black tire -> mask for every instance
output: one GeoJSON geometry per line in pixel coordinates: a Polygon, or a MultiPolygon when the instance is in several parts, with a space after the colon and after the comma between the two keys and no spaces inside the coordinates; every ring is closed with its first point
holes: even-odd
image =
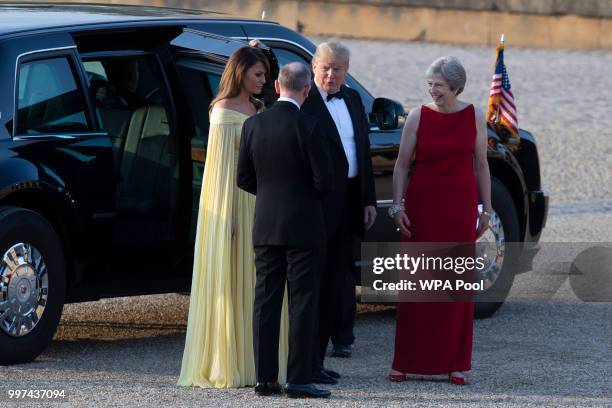
{"type": "Polygon", "coordinates": [[[492,177],[492,205],[495,212],[500,219],[503,228],[506,243],[511,243],[511,245],[505,245],[505,253],[500,274],[494,284],[487,290],[478,295],[474,307],[474,316],[479,319],[491,317],[504,303],[502,299],[506,298],[513,284],[518,259],[520,255],[520,251],[517,244],[520,240],[518,219],[513,200],[509,192],[498,179],[492,177]]]}
{"type": "Polygon", "coordinates": [[[40,355],[52,339],[60,320],[65,299],[66,284],[65,261],[62,247],[59,237],[46,219],[36,212],[22,208],[14,207],[0,207],[0,256],[4,256],[8,249],[19,243],[28,243],[37,248],[47,266],[48,294],[46,305],[39,320],[29,333],[18,337],[12,336],[0,327],[0,364],[5,365],[30,362],[40,355]]]}

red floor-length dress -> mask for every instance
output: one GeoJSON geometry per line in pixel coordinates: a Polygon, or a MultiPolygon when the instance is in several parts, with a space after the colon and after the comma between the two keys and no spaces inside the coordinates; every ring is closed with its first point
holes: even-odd
{"type": "MultiPolygon", "coordinates": [[[[402,237],[402,242],[474,242],[476,238],[477,204],[478,192],[473,167],[473,157],[476,138],[475,112],[472,104],[462,110],[452,113],[442,113],[425,106],[421,108],[420,122],[417,132],[416,159],[405,197],[406,213],[411,223],[412,238],[402,237]]],[[[473,302],[400,302],[397,306],[397,314],[394,358],[392,368],[397,371],[424,375],[443,374],[455,371],[466,371],[471,369],[473,326],[473,302]]]]}

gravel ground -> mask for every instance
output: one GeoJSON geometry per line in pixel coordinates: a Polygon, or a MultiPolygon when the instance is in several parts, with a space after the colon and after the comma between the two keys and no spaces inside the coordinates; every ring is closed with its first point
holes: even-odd
{"type": "MultiPolygon", "coordinates": [[[[532,272],[518,276],[508,301],[492,319],[476,321],[471,385],[457,388],[438,378],[394,384],[385,379],[392,355],[394,327],[393,309],[385,306],[361,306],[355,329],[357,338],[353,359],[328,359],[328,365],[345,375],[328,401],[257,398],[251,389],[216,390],[176,388],[175,384],[180,368],[189,298],[178,294],[111,299],[67,306],[54,341],[40,358],[30,364],[2,368],[7,387],[65,389],[69,400],[63,406],[293,406],[431,406],[452,407],[612,406],[612,365],[612,303],[587,303],[576,299],[567,282],[546,299],[534,294],[534,288],[547,282],[532,272]]],[[[551,195],[552,208],[542,242],[612,242],[612,188],[611,177],[612,115],[605,115],[607,90],[612,88],[612,78],[607,71],[612,62],[612,53],[508,49],[506,61],[518,103],[521,126],[532,131],[538,137],[545,188],[551,195]],[[603,97],[594,92],[602,88],[603,97]]],[[[468,69],[469,81],[464,98],[484,107],[494,58],[490,48],[446,46],[433,44],[344,40],[353,51],[351,71],[375,96],[387,96],[412,106],[428,101],[421,75],[434,58],[448,53],[460,57],[468,69]]],[[[17,405],[0,396],[0,406],[17,405]]]]}

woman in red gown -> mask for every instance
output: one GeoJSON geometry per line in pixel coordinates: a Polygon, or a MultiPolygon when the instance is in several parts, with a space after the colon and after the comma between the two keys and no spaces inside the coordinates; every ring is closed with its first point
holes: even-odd
{"type": "MultiPolygon", "coordinates": [[[[490,178],[487,160],[487,134],[484,113],[472,105],[457,99],[464,87],[466,79],[465,71],[458,59],[453,57],[443,57],[433,62],[426,73],[428,88],[433,102],[411,110],[403,131],[398,159],[395,165],[393,180],[394,202],[390,212],[402,233],[402,242],[439,242],[472,243],[484,232],[492,212],[490,178]],[[477,206],[479,193],[485,210],[480,216],[477,230],[477,206]],[[415,161],[409,182],[408,173],[413,152],[415,161]]],[[[454,385],[468,383],[464,372],[471,369],[473,325],[473,302],[398,302],[394,358],[389,376],[391,381],[405,381],[410,374],[425,375],[445,374],[454,385]]]]}

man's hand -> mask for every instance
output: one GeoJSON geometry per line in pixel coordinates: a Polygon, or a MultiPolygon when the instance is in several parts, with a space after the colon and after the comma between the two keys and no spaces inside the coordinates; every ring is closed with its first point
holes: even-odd
{"type": "Polygon", "coordinates": [[[366,231],[370,229],[374,223],[377,215],[376,207],[371,205],[369,206],[364,207],[364,227],[366,231]]]}

